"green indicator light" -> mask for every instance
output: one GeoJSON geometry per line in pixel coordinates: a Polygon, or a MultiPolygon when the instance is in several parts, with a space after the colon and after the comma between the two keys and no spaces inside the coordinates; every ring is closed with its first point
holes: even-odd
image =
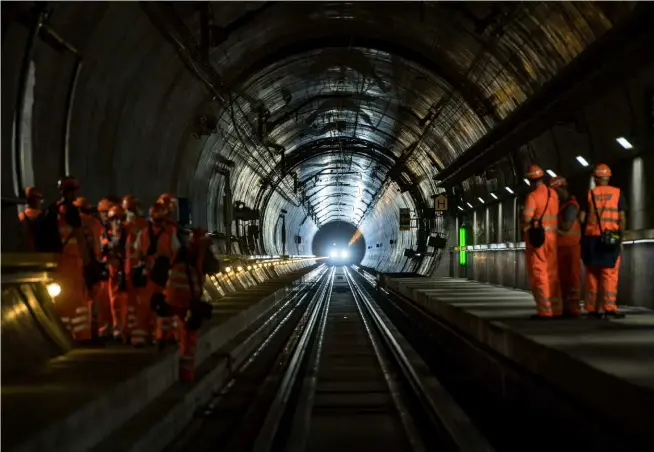
{"type": "Polygon", "coordinates": [[[467,266],[467,252],[462,248],[466,247],[466,227],[459,227],[459,260],[460,266],[467,266]]]}

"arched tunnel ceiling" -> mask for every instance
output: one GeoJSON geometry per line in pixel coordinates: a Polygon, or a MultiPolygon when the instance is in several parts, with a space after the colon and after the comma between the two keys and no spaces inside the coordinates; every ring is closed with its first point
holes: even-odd
{"type": "Polygon", "coordinates": [[[228,160],[233,161],[230,184],[234,200],[263,211],[261,234],[266,252],[279,252],[279,213],[285,209],[288,235],[303,235],[307,244],[318,225],[337,220],[359,223],[381,245],[391,239],[400,254],[388,257],[387,268],[402,260],[401,249],[416,244],[416,229],[397,235],[398,208],[420,209],[438,191],[433,178],[476,143],[595,40],[631,13],[634,3],[570,2],[223,2],[63,3],[53,4],[52,27],[79,48],[84,61],[72,116],[71,170],[89,183],[88,196],[95,200],[108,190],[117,193],[133,191],[147,200],[170,188],[193,199],[195,220],[221,231],[224,178],[219,169],[228,160]],[[203,13],[213,21],[213,40],[203,60],[203,13]],[[107,172],[98,169],[118,167],[126,171],[107,172]]]}
{"type": "MultiPolygon", "coordinates": [[[[232,156],[247,153],[255,171],[241,173],[241,177],[255,178],[242,185],[256,188],[262,172],[274,175],[272,183],[293,170],[301,182],[322,169],[318,179],[299,186],[297,198],[319,222],[341,220],[358,223],[380,190],[387,187],[391,168],[405,170],[406,182],[419,186],[423,200],[436,192],[432,182],[439,169],[448,166],[608,28],[628,8],[608,10],[598,4],[576,3],[380,3],[344,3],[248,4],[243,12],[233,4],[213,3],[210,10],[215,20],[227,29],[245,15],[240,27],[232,30],[226,41],[211,53],[211,61],[234,91],[231,109],[215,107],[222,133],[234,139],[226,140],[232,156]],[[265,126],[264,141],[274,152],[241,144],[244,134],[254,135],[259,122],[265,126]],[[260,102],[266,117],[257,116],[255,100],[260,102]],[[355,158],[350,155],[354,141],[361,143],[355,158]],[[283,168],[278,148],[284,152],[283,168]]],[[[201,40],[199,14],[188,5],[179,5],[178,11],[197,40],[201,40]]],[[[204,149],[202,160],[208,162],[222,144],[212,143],[204,149]]],[[[281,188],[292,198],[290,177],[286,178],[281,188]]]]}

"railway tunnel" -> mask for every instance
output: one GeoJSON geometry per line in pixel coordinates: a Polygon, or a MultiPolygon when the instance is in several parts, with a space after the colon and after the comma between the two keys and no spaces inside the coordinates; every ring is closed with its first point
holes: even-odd
{"type": "MultiPolygon", "coordinates": [[[[382,2],[128,2],[85,3],[2,2],[2,370],[3,446],[10,450],[164,450],[210,449],[219,430],[240,432],[241,439],[229,439],[230,450],[278,447],[286,431],[297,448],[317,449],[317,438],[338,437],[323,419],[307,438],[296,423],[318,418],[316,409],[302,419],[240,404],[266,427],[254,434],[251,426],[224,427],[218,415],[199,416],[261,346],[274,347],[287,327],[295,350],[313,349],[324,329],[325,353],[341,348],[330,327],[356,338],[376,327],[368,352],[383,366],[413,367],[405,386],[423,389],[396,406],[417,407],[415,432],[426,419],[438,418],[439,431],[455,450],[509,450],[526,439],[536,423],[558,419],[550,441],[592,445],[593,450],[651,450],[654,413],[654,310],[652,257],[654,238],[654,8],[645,2],[382,2]],[[203,297],[213,305],[213,318],[199,330],[194,384],[177,382],[178,350],[135,349],[114,343],[98,349],[75,346],[55,313],[57,297],[49,294],[58,257],[29,251],[17,214],[25,209],[24,188],[37,186],[48,204],[58,200],[57,180],[73,174],[81,185],[80,193],[95,205],[106,196],[136,195],[145,211],[165,192],[178,198],[177,223],[180,229],[205,228],[221,270],[207,277],[203,297]],[[529,281],[520,217],[530,185],[524,174],[530,165],[539,164],[549,177],[564,176],[572,193],[582,199],[593,185],[592,170],[600,162],[612,167],[611,184],[623,190],[627,206],[617,301],[626,319],[596,322],[567,320],[546,325],[525,321],[535,309],[529,281]],[[359,314],[363,320],[354,334],[341,320],[359,314]],[[309,326],[294,339],[292,319],[309,326]],[[426,374],[442,379],[440,393],[426,374]],[[521,436],[507,427],[523,421],[521,436]],[[254,446],[241,440],[257,437],[254,446]]],[[[351,424],[359,438],[377,419],[351,424]]],[[[281,389],[263,385],[273,407],[281,389]]]]}

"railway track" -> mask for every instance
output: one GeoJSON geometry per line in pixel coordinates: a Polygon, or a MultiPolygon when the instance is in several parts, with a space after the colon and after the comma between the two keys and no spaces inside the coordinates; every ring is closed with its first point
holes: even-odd
{"type": "Polygon", "coordinates": [[[426,365],[346,267],[325,268],[322,280],[287,313],[275,331],[242,367],[227,386],[207,404],[195,423],[168,450],[282,451],[286,452],[379,449],[397,451],[463,450],[468,451],[489,451],[493,449],[432,374],[426,365]]]}

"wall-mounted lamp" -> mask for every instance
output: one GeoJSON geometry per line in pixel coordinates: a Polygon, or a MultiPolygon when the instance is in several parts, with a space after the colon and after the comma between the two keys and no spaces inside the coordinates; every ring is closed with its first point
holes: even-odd
{"type": "Polygon", "coordinates": [[[529,180],[525,178],[524,181],[528,186],[530,186],[530,182],[529,180]]]}
{"type": "Polygon", "coordinates": [[[479,201],[483,204],[486,202],[480,197],[478,197],[479,201]]]}
{"type": "Polygon", "coordinates": [[[576,159],[583,167],[588,167],[589,165],[589,163],[581,156],[577,156],[576,159]]]}
{"type": "Polygon", "coordinates": [[[620,137],[615,140],[623,147],[623,148],[628,150],[633,148],[633,146],[627,139],[623,137],[620,137]]]}
{"type": "Polygon", "coordinates": [[[461,206],[457,206],[459,210],[463,211],[464,210],[461,206]]]}
{"type": "Polygon", "coordinates": [[[490,194],[493,198],[497,200],[498,198],[494,193],[490,193],[490,194]]]}
{"type": "Polygon", "coordinates": [[[545,171],[552,177],[557,177],[556,173],[549,169],[545,171]]]}
{"type": "Polygon", "coordinates": [[[471,208],[473,208],[472,204],[469,202],[465,203],[471,208]]]}
{"type": "Polygon", "coordinates": [[[507,187],[505,187],[506,191],[507,191],[511,194],[514,194],[514,192],[511,188],[507,187]]]}

